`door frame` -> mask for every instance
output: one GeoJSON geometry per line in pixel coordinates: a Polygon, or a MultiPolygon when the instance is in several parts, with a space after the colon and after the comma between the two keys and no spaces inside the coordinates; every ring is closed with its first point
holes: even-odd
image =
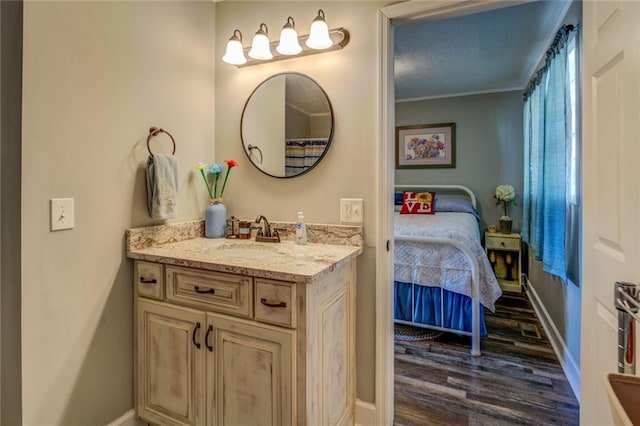
{"type": "Polygon", "coordinates": [[[0,320],[0,424],[22,424],[22,345],[21,326],[22,322],[21,293],[21,270],[22,266],[21,239],[21,180],[22,122],[23,16],[24,3],[20,2],[0,2],[0,25],[3,29],[0,41],[1,71],[3,81],[11,83],[2,87],[2,104],[0,131],[0,180],[2,184],[0,196],[0,320]]]}
{"type": "Polygon", "coordinates": [[[404,2],[382,7],[378,12],[377,36],[378,40],[378,96],[379,135],[377,194],[376,278],[375,411],[376,425],[389,425],[393,423],[394,407],[393,300],[392,294],[393,212],[393,193],[394,189],[395,129],[395,106],[393,52],[393,23],[423,20],[437,20],[481,12],[530,2],[532,0],[485,0],[473,2],[466,0],[409,0],[404,2]]]}

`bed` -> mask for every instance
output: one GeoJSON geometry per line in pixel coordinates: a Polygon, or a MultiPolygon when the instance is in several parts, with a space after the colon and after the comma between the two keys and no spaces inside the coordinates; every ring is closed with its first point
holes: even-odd
{"type": "Polygon", "coordinates": [[[480,338],[487,333],[484,323],[483,306],[494,311],[494,303],[502,293],[480,241],[480,235],[475,196],[469,188],[458,185],[415,186],[395,186],[396,194],[403,194],[403,213],[396,211],[394,218],[394,322],[471,336],[472,340],[471,354],[480,355],[480,338]],[[416,196],[426,196],[434,212],[406,211],[408,205],[411,210],[416,196]],[[459,193],[464,194],[466,199],[460,198],[459,193]]]}

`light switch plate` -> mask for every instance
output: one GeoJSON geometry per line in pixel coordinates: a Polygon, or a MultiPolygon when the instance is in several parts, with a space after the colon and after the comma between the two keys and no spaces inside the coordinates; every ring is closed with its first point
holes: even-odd
{"type": "Polygon", "coordinates": [[[50,230],[55,231],[69,229],[74,229],[74,199],[71,198],[50,199],[50,230]]]}
{"type": "Polygon", "coordinates": [[[363,223],[363,199],[343,198],[340,201],[340,218],[341,222],[346,223],[363,223]]]}

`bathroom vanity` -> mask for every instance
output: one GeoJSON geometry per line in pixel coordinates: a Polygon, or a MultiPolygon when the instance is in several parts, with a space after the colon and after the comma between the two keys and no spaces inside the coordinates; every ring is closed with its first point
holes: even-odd
{"type": "Polygon", "coordinates": [[[253,241],[201,238],[197,222],[190,224],[167,225],[127,230],[127,257],[134,259],[135,311],[135,397],[136,413],[142,420],[158,425],[330,425],[353,424],[355,397],[355,307],[356,258],[362,251],[361,246],[333,244],[311,244],[299,246],[290,241],[279,243],[261,243],[253,241]]]}

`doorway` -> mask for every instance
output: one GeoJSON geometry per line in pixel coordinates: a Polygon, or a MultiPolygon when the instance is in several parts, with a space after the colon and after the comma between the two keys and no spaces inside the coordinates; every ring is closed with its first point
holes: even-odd
{"type": "MultiPolygon", "coordinates": [[[[384,251],[386,244],[393,241],[392,213],[386,201],[392,199],[395,176],[393,161],[395,154],[395,100],[393,74],[393,25],[404,22],[423,20],[439,20],[496,9],[506,5],[502,2],[491,1],[480,4],[469,2],[453,2],[443,7],[441,3],[409,1],[386,7],[381,9],[380,18],[381,54],[381,89],[380,100],[381,110],[380,133],[383,140],[379,168],[380,184],[378,214],[380,225],[376,299],[377,308],[376,343],[377,350],[376,365],[377,369],[376,386],[376,406],[379,424],[390,424],[393,414],[393,310],[393,302],[389,296],[392,292],[390,285],[393,281],[392,264],[392,250],[384,251]]],[[[515,5],[511,2],[505,6],[515,5]]]]}

